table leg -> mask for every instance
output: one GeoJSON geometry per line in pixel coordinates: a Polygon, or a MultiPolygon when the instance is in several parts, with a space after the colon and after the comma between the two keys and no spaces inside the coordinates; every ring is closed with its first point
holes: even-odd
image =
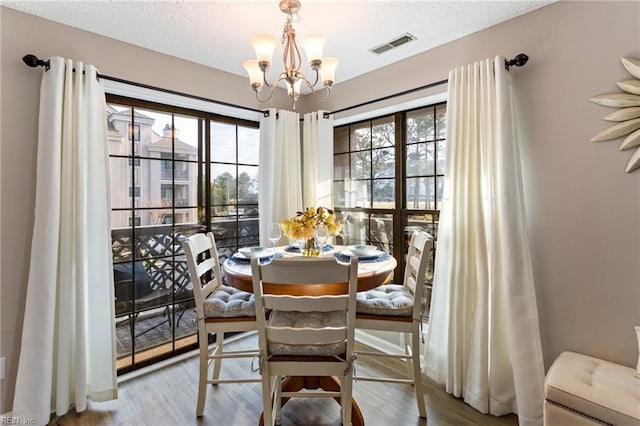
{"type": "MultiPolygon", "coordinates": [[[[285,378],[282,384],[282,392],[296,392],[302,389],[322,389],[326,391],[336,392],[340,391],[340,383],[338,377],[316,376],[290,376],[285,378]]],[[[352,426],[364,426],[364,418],[355,400],[352,399],[352,426]]],[[[290,398],[285,397],[281,398],[283,407],[290,398]]],[[[259,422],[259,426],[264,426],[264,421],[262,413],[259,422]]],[[[341,399],[338,397],[333,398],[339,403],[341,399]]]]}

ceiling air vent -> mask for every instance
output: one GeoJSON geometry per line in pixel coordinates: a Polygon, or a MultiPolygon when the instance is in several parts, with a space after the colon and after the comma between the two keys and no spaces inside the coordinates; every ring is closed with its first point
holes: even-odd
{"type": "Polygon", "coordinates": [[[371,49],[368,50],[375,54],[381,54],[394,48],[398,47],[411,41],[416,40],[416,37],[408,33],[403,35],[371,49]]]}

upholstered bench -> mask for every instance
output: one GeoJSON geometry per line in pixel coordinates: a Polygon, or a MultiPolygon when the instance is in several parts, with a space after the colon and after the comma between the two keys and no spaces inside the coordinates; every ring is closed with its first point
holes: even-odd
{"type": "Polygon", "coordinates": [[[563,352],[553,363],[547,374],[545,384],[544,424],[548,426],[557,425],[601,425],[640,426],[640,379],[634,377],[634,369],[596,358],[571,352],[563,352]]]}

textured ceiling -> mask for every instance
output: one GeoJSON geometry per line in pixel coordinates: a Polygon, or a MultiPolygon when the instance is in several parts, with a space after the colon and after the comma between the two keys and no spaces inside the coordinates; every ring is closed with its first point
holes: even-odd
{"type": "MultiPolygon", "coordinates": [[[[255,55],[249,41],[253,34],[268,33],[279,39],[286,16],[279,10],[278,0],[258,1],[12,1],[1,0],[2,5],[34,15],[177,57],[246,77],[242,64],[247,59],[253,59],[255,55]]],[[[555,0],[485,1],[326,1],[302,0],[299,23],[294,24],[298,37],[313,33],[323,33],[327,39],[324,55],[337,57],[341,60],[335,76],[338,83],[427,50],[546,5],[555,0]],[[418,39],[380,55],[371,54],[368,50],[408,32],[418,39]]],[[[281,49],[276,49],[271,76],[282,69],[281,49]]]]}

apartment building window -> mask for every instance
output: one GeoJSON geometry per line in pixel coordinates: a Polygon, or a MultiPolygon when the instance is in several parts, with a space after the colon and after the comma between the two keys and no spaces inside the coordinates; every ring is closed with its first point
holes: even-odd
{"type": "MultiPolygon", "coordinates": [[[[438,225],[444,179],[444,167],[446,120],[446,102],[401,112],[341,126],[334,127],[334,207],[340,218],[349,223],[349,244],[360,243],[372,244],[392,253],[399,260],[395,275],[397,281],[403,280],[404,262],[411,233],[416,230],[425,230],[437,240],[438,225]]],[[[428,277],[424,300],[426,318],[428,314],[432,277],[428,277]]]]}
{"type": "Polygon", "coordinates": [[[114,267],[117,352],[118,372],[123,373],[197,347],[196,323],[192,289],[182,246],[184,239],[198,232],[212,231],[216,236],[222,261],[244,245],[258,244],[257,157],[259,138],[258,123],[204,112],[107,94],[107,113],[111,169],[112,249],[114,267]]]}

